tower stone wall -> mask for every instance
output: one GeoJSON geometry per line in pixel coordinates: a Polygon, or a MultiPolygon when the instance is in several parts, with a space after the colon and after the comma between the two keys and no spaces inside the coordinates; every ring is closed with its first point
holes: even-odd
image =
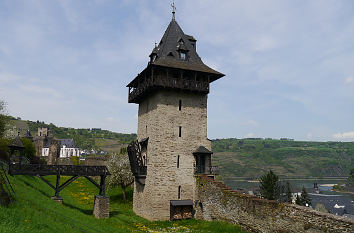
{"type": "Polygon", "coordinates": [[[150,220],[168,220],[170,217],[170,200],[195,200],[195,178],[194,174],[195,160],[193,153],[199,146],[204,146],[211,151],[211,143],[207,138],[207,95],[198,93],[161,90],[153,94],[144,100],[139,104],[138,123],[138,140],[149,137],[147,152],[147,174],[144,186],[135,181],[134,200],[134,210],[137,214],[150,220]],[[180,198],[178,198],[178,191],[180,185],[180,198]],[[179,154],[179,167],[176,166],[179,154]],[[181,138],[179,135],[179,127],[181,127],[181,138]],[[179,110],[179,104],[181,100],[181,110],[179,110]]]}

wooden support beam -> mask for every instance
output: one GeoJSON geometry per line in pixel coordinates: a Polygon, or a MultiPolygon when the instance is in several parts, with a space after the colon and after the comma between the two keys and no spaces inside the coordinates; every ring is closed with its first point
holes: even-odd
{"type": "Polygon", "coordinates": [[[84,176],[84,177],[97,187],[99,189],[100,189],[100,185],[99,185],[91,178],[87,176],[84,176]]]}
{"type": "Polygon", "coordinates": [[[45,179],[40,175],[37,176],[48,185],[54,190],[56,190],[56,188],[45,179]]]}
{"type": "Polygon", "coordinates": [[[70,184],[78,178],[80,177],[78,176],[74,176],[72,177],[64,183],[65,184],[60,185],[59,190],[59,192],[64,189],[64,188],[70,184]]]}

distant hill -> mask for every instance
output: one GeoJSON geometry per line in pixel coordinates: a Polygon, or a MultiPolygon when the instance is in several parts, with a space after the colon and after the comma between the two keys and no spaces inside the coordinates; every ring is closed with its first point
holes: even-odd
{"type": "MultiPolygon", "coordinates": [[[[339,176],[348,176],[351,168],[354,168],[354,142],[322,142],[296,141],[289,139],[269,139],[255,138],[241,139],[232,138],[228,139],[217,139],[212,141],[213,157],[213,164],[219,166],[220,170],[220,179],[230,179],[237,177],[257,178],[270,169],[280,176],[297,177],[316,177],[339,176]]],[[[98,149],[105,150],[109,152],[119,152],[121,147],[126,147],[129,142],[136,139],[137,134],[123,134],[100,129],[78,129],[62,127],[58,127],[53,124],[47,124],[39,121],[35,122],[26,120],[22,120],[10,117],[10,133],[16,135],[18,130],[23,135],[28,128],[34,137],[39,127],[46,127],[50,128],[55,137],[60,139],[73,138],[78,146],[83,149],[98,149]]]]}
{"type": "Polygon", "coordinates": [[[59,139],[73,138],[78,146],[82,149],[97,149],[104,150],[110,152],[119,152],[121,147],[126,147],[128,143],[136,139],[137,134],[127,134],[112,132],[108,130],[103,130],[98,128],[88,129],[78,129],[62,127],[59,127],[51,123],[49,124],[42,122],[38,121],[36,122],[27,120],[23,120],[17,119],[13,117],[9,117],[10,121],[9,130],[8,134],[14,134],[16,135],[18,131],[23,135],[28,129],[34,137],[37,134],[38,128],[49,128],[54,136],[59,139]]]}
{"type": "Polygon", "coordinates": [[[213,161],[215,165],[219,165],[220,171],[222,178],[227,179],[235,177],[241,177],[256,178],[262,175],[267,171],[271,169],[280,176],[295,177],[312,177],[343,176],[348,176],[351,168],[354,168],[354,142],[322,142],[296,141],[288,139],[277,140],[275,139],[238,139],[233,138],[229,139],[217,139],[212,141],[214,154],[213,161]]]}

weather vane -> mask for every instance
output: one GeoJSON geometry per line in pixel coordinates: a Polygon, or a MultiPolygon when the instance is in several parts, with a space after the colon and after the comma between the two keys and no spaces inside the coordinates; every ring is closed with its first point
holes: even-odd
{"type": "Polygon", "coordinates": [[[172,2],[171,6],[173,10],[172,12],[173,16],[173,20],[175,20],[175,14],[176,8],[174,0],[173,0],[173,4],[172,2]]]}

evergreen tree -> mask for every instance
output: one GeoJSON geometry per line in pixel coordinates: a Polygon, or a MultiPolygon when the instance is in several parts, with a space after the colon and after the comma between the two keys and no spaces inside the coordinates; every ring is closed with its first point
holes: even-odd
{"type": "Polygon", "coordinates": [[[313,203],[311,203],[311,199],[304,186],[302,188],[301,196],[302,204],[305,206],[309,206],[313,203]]]}
{"type": "Polygon", "coordinates": [[[268,173],[262,176],[261,177],[259,181],[260,181],[260,190],[261,196],[269,200],[275,200],[279,198],[279,179],[277,175],[273,173],[273,172],[271,169],[268,173]]]}
{"type": "Polygon", "coordinates": [[[301,195],[300,197],[298,196],[297,195],[296,204],[304,206],[308,206],[307,207],[311,205],[312,204],[311,199],[304,186],[302,188],[301,195]]]}

